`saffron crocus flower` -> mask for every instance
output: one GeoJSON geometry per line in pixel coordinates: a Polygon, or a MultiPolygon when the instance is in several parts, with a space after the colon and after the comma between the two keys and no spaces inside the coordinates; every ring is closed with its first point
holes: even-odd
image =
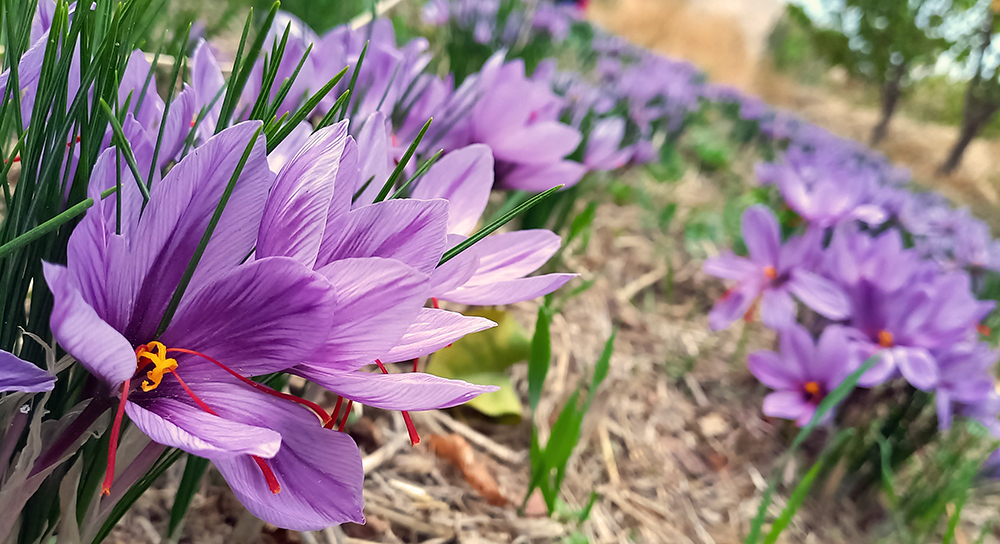
{"type": "Polygon", "coordinates": [[[773,213],[764,205],[753,205],[746,210],[742,218],[742,234],[748,250],[748,259],[731,254],[706,259],[704,266],[705,273],[737,282],[716,305],[709,316],[711,326],[717,330],[724,328],[746,313],[757,298],[761,296],[761,318],[765,325],[780,331],[795,321],[796,308],[792,295],[823,316],[835,320],[846,318],[850,309],[847,298],[836,284],[803,267],[815,237],[811,236],[798,237],[782,245],[779,225],[773,213]]]}
{"type": "MultiPolygon", "coordinates": [[[[820,402],[844,380],[857,367],[857,359],[852,357],[844,328],[838,325],[827,325],[816,344],[806,328],[794,323],[783,331],[780,338],[780,353],[761,351],[750,354],[748,361],[748,366],[752,374],[765,385],[775,390],[764,399],[763,411],[767,416],[793,420],[801,427],[807,424],[813,417],[820,402]]],[[[833,415],[832,410],[823,417],[828,422],[833,415]]]]}
{"type": "Polygon", "coordinates": [[[940,368],[940,378],[935,391],[939,428],[944,429],[950,428],[954,404],[969,405],[985,402],[994,390],[994,379],[991,370],[997,361],[999,355],[990,348],[988,344],[981,342],[969,342],[948,347],[942,352],[934,354],[940,368]]]}
{"type": "Polygon", "coordinates": [[[347,521],[362,521],[361,490],[363,477],[358,449],[349,436],[323,427],[330,417],[317,407],[252,382],[246,377],[281,371],[315,352],[329,335],[336,299],[328,280],[291,258],[265,258],[242,264],[254,246],[265,200],[273,179],[267,165],[262,138],[254,142],[245,167],[172,319],[159,334],[162,317],[258,123],[239,124],[218,134],[177,164],[153,189],[145,207],[127,170],[122,172],[121,219],[119,224],[114,201],[100,201],[100,191],[114,184],[118,175],[114,150],[107,150],[96,163],[89,190],[96,202],[72,234],[67,249],[67,267],[45,263],[44,273],[55,300],[50,324],[56,340],[118,397],[104,490],[111,491],[118,431],[124,413],[153,440],[212,460],[246,508],[265,521],[295,530],[314,530],[347,521]]]}
{"type": "Polygon", "coordinates": [[[632,156],[632,151],[628,148],[620,148],[625,134],[626,123],[624,118],[618,117],[610,117],[596,122],[588,137],[584,158],[584,163],[590,170],[613,170],[626,164],[632,156]]]}
{"type": "Polygon", "coordinates": [[[34,364],[23,360],[8,352],[0,350],[0,392],[16,391],[21,392],[37,392],[53,390],[56,378],[34,364]]]}
{"type": "Polygon", "coordinates": [[[494,326],[491,321],[422,306],[431,295],[430,276],[445,249],[448,204],[443,200],[394,199],[349,209],[359,173],[358,153],[344,121],[316,132],[279,173],[265,210],[256,252],[258,257],[279,255],[294,258],[328,278],[337,297],[331,331],[320,349],[290,370],[350,400],[385,409],[406,411],[444,408],[459,404],[493,389],[424,374],[394,374],[363,372],[364,366],[412,359],[436,350],[466,334],[494,326]]]}

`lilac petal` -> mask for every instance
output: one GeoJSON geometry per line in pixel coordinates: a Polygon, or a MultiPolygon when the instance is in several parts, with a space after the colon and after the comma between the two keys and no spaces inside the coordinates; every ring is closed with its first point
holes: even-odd
{"type": "MultiPolygon", "coordinates": [[[[430,276],[430,288],[432,294],[452,291],[468,282],[473,276],[480,265],[480,258],[473,250],[466,250],[434,269],[430,276]]],[[[458,235],[449,235],[447,245],[452,247],[466,238],[458,235]]]]}
{"type": "Polygon", "coordinates": [[[816,347],[809,331],[797,323],[793,323],[781,331],[779,342],[781,353],[787,366],[796,370],[803,379],[813,377],[807,374],[808,363],[816,358],[816,347]]]}
{"type": "MultiPolygon", "coordinates": [[[[883,383],[896,376],[898,371],[896,364],[897,357],[894,349],[880,349],[876,350],[872,350],[872,355],[879,357],[872,367],[862,375],[858,382],[861,387],[874,387],[883,383]]],[[[861,350],[862,354],[869,352],[865,348],[861,350]]]]}
{"type": "Polygon", "coordinates": [[[826,327],[819,338],[816,357],[808,361],[805,366],[810,376],[824,384],[829,391],[835,388],[848,374],[852,372],[859,366],[854,354],[850,347],[848,336],[843,326],[832,324],[826,327]]]}
{"type": "Polygon", "coordinates": [[[258,256],[281,256],[292,257],[310,268],[315,264],[323,236],[326,219],[334,194],[334,184],[346,142],[348,124],[346,120],[316,132],[279,172],[265,206],[258,236],[256,252],[258,256]]]}
{"type": "Polygon", "coordinates": [[[360,178],[359,163],[360,159],[358,145],[352,136],[348,135],[346,140],[344,149],[338,169],[333,199],[328,214],[326,223],[330,224],[344,215],[351,209],[353,197],[360,178]]]}
{"type": "Polygon", "coordinates": [[[29,362],[23,360],[8,352],[0,350],[0,392],[14,391],[23,392],[38,392],[52,390],[55,384],[55,377],[44,370],[29,362]]]}
{"type": "Polygon", "coordinates": [[[720,255],[706,259],[703,264],[703,271],[708,274],[719,278],[735,280],[741,280],[761,274],[761,267],[752,261],[746,258],[736,256],[735,254],[729,253],[730,254],[720,255]]]}
{"type": "Polygon", "coordinates": [[[787,289],[806,305],[820,314],[832,320],[846,319],[850,314],[850,302],[843,290],[835,283],[814,273],[800,269],[796,269],[791,272],[790,280],[786,283],[787,289]]]}
{"type": "Polygon", "coordinates": [[[757,204],[747,208],[742,217],[742,234],[751,259],[764,266],[771,266],[777,268],[780,251],[780,230],[776,217],[766,206],[757,204]]]}
{"type": "Polygon", "coordinates": [[[390,259],[365,258],[336,261],[318,270],[332,282],[337,296],[337,309],[332,320],[331,334],[310,362],[316,365],[331,365],[335,369],[350,370],[371,363],[398,343],[415,319],[427,297],[427,276],[404,264],[390,259]]]}
{"type": "Polygon", "coordinates": [[[755,289],[752,290],[745,287],[738,289],[732,291],[716,302],[709,315],[709,321],[710,325],[713,330],[721,330],[726,328],[735,321],[744,316],[754,300],[757,294],[755,289]]]}
{"type": "Polygon", "coordinates": [[[748,367],[750,371],[761,383],[774,390],[791,390],[797,388],[803,380],[800,369],[787,365],[783,359],[777,353],[770,351],[757,351],[748,356],[748,367]]]}
{"type": "Polygon", "coordinates": [[[547,121],[532,124],[518,130],[509,131],[501,137],[492,139],[488,142],[497,160],[533,164],[546,164],[558,161],[574,151],[580,143],[582,136],[578,130],[568,125],[555,121],[547,121]]]}
{"type": "Polygon", "coordinates": [[[770,417],[775,417],[785,419],[796,420],[803,416],[804,412],[812,408],[805,400],[800,392],[786,391],[777,391],[771,393],[766,396],[763,402],[763,413],[770,417]]]}
{"type": "Polygon", "coordinates": [[[474,275],[464,286],[473,287],[492,285],[499,281],[521,278],[533,272],[545,264],[558,250],[561,245],[561,238],[551,231],[539,229],[506,232],[492,235],[481,240],[468,250],[479,256],[480,264],[474,275]]]}
{"type": "Polygon", "coordinates": [[[492,284],[473,287],[462,287],[438,296],[443,300],[470,305],[497,305],[512,304],[534,299],[557,290],[578,274],[548,274],[540,276],[503,281],[498,281],[492,284]]]}
{"type": "Polygon", "coordinates": [[[377,257],[395,259],[428,274],[433,271],[443,254],[446,241],[447,215],[448,203],[443,200],[433,200],[393,199],[355,209],[327,225],[317,261],[318,266],[348,258],[377,257]]]}
{"type": "Polygon", "coordinates": [[[226,84],[225,78],[208,42],[204,40],[200,40],[192,56],[191,67],[191,80],[196,98],[195,106],[198,111],[211,106],[198,129],[199,136],[205,140],[214,133],[223,104],[224,97],[218,96],[226,84]]]}
{"type": "Polygon", "coordinates": [[[93,308],[86,303],[73,283],[66,268],[43,262],[43,272],[54,299],[50,323],[53,334],[59,344],[91,372],[109,384],[120,384],[135,373],[137,362],[133,348],[124,337],[99,317],[93,308]]]}
{"type": "MultiPolygon", "coordinates": [[[[191,122],[196,119],[198,112],[196,105],[197,99],[195,91],[185,84],[183,89],[172,103],[167,117],[159,156],[157,161],[160,168],[164,167],[172,160],[176,159],[183,149],[185,141],[191,130],[191,122]]],[[[153,92],[148,94],[157,94],[153,92]]]]}
{"type": "Polygon", "coordinates": [[[781,331],[795,323],[796,311],[795,301],[784,287],[775,289],[768,289],[764,291],[761,304],[761,319],[764,324],[770,328],[777,331],[781,331]]]}
{"type": "Polygon", "coordinates": [[[276,494],[271,492],[256,462],[247,455],[213,461],[237,497],[249,511],[262,520],[283,528],[302,531],[320,530],[344,522],[364,523],[362,489],[364,478],[360,453],[352,438],[348,434],[322,428],[315,415],[300,407],[285,401],[267,399],[257,411],[259,417],[266,420],[269,427],[281,430],[281,447],[277,454],[266,461],[277,479],[282,491],[276,494]]]}
{"type": "Polygon", "coordinates": [[[581,180],[587,170],[586,166],[577,162],[568,160],[560,161],[541,165],[529,164],[520,164],[508,173],[504,175],[502,180],[498,180],[499,188],[514,190],[521,190],[533,192],[541,192],[563,184],[564,188],[572,187],[581,180]]]}
{"type": "MultiPolygon", "coordinates": [[[[158,397],[154,399],[126,403],[126,411],[133,423],[155,442],[184,450],[195,455],[212,459],[219,459],[241,454],[256,455],[267,458],[272,457],[279,451],[281,437],[275,430],[238,422],[207,413],[201,408],[178,398],[158,397]]],[[[214,395],[212,399],[216,405],[223,405],[227,399],[224,395],[214,395]]]]}
{"type": "Polygon", "coordinates": [[[448,232],[465,235],[470,233],[475,227],[487,205],[494,180],[494,163],[492,153],[488,146],[481,144],[474,144],[447,154],[429,169],[417,183],[411,194],[411,198],[423,200],[441,198],[449,201],[448,232]]]}
{"type": "Polygon", "coordinates": [[[882,224],[888,219],[888,215],[884,209],[880,206],[870,204],[857,206],[851,213],[850,217],[861,221],[870,226],[878,226],[882,224]]]}
{"type": "MultiPolygon", "coordinates": [[[[195,150],[169,172],[162,182],[155,186],[135,233],[130,266],[117,273],[124,276],[120,281],[141,285],[132,304],[136,309],[125,332],[129,337],[148,339],[152,337],[168,303],[206,229],[246,147],[260,123],[256,121],[240,124],[223,131],[195,150]]],[[[219,274],[241,263],[247,256],[255,243],[264,202],[273,179],[266,162],[264,138],[260,136],[253,145],[249,158],[188,287],[193,290],[219,274]]]]}
{"type": "Polygon", "coordinates": [[[389,363],[410,360],[432,353],[447,346],[464,336],[494,327],[497,324],[485,318],[463,315],[459,313],[438,309],[422,308],[397,344],[380,358],[384,363],[389,363]]]}
{"type": "Polygon", "coordinates": [[[925,391],[930,390],[939,382],[939,370],[936,361],[927,350],[920,348],[895,348],[893,354],[897,356],[896,365],[903,376],[910,384],[917,388],[925,391]]]}
{"type": "Polygon", "coordinates": [[[936,408],[939,430],[947,430],[951,428],[952,418],[953,413],[952,400],[947,390],[939,389],[935,393],[936,408]]]}
{"type": "Polygon", "coordinates": [[[356,138],[360,154],[360,175],[357,181],[358,186],[351,189],[352,196],[368,182],[367,186],[355,202],[355,207],[371,204],[388,178],[389,170],[389,156],[388,137],[385,114],[377,111],[366,119],[356,138]]]}
{"type": "MultiPolygon", "coordinates": [[[[183,300],[176,314],[161,340],[166,346],[196,350],[225,362],[243,375],[252,376],[283,370],[312,353],[329,333],[338,301],[332,285],[321,275],[288,258],[270,257],[240,266],[224,274],[183,300]]],[[[212,366],[203,360],[200,365],[212,366]]]]}
{"type": "Polygon", "coordinates": [[[298,124],[285,139],[268,154],[268,164],[272,171],[280,172],[292,158],[297,153],[305,146],[313,132],[312,126],[308,121],[304,121],[298,124]]]}
{"type": "Polygon", "coordinates": [[[327,371],[301,364],[294,372],[341,396],[365,405],[388,410],[415,411],[450,408],[464,403],[481,394],[496,391],[498,387],[477,385],[458,380],[452,380],[425,373],[410,373],[386,374],[357,371],[344,372],[340,371],[327,371]]]}

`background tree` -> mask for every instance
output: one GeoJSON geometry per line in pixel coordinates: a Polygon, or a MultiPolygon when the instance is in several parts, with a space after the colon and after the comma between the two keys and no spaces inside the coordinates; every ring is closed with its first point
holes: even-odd
{"type": "Polygon", "coordinates": [[[871,132],[871,145],[879,143],[885,136],[900,99],[915,70],[934,65],[941,54],[953,46],[953,42],[943,35],[942,26],[951,14],[968,9],[975,0],[823,0],[820,4],[822,11],[814,21],[801,6],[789,5],[789,16],[806,29],[815,51],[832,65],[841,66],[853,77],[880,86],[881,119],[871,132]]]}
{"type": "Polygon", "coordinates": [[[995,41],[994,34],[1000,31],[1000,17],[996,17],[1000,10],[1000,1],[993,0],[989,9],[984,11],[979,24],[974,27],[976,31],[962,45],[959,58],[972,57],[969,60],[973,73],[965,93],[962,120],[959,136],[939,170],[940,174],[950,174],[958,167],[967,147],[981,131],[995,116],[1000,107],[1000,72],[997,68],[995,55],[990,55],[991,51],[995,52],[995,41]]]}

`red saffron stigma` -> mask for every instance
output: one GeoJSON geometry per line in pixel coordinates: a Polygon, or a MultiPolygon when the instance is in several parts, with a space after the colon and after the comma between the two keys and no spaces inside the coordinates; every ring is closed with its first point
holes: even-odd
{"type": "Polygon", "coordinates": [[[280,484],[277,479],[272,470],[266,462],[265,460],[258,456],[254,455],[252,457],[262,472],[268,485],[270,491],[274,494],[280,493],[281,489],[280,484]]]}
{"type": "Polygon", "coordinates": [[[321,419],[324,425],[328,423],[332,420],[331,416],[320,406],[310,401],[288,394],[278,391],[265,385],[246,378],[215,359],[202,353],[191,350],[180,348],[168,348],[166,352],[177,352],[189,354],[201,357],[215,364],[244,383],[258,390],[273,396],[294,402],[310,409],[321,419]]]}
{"type": "Polygon", "coordinates": [[[130,386],[130,379],[126,379],[123,383],[119,405],[117,410],[110,437],[108,453],[108,460],[105,479],[102,486],[102,491],[103,495],[109,495],[113,481],[115,472],[115,460],[121,425],[123,417],[128,393],[130,386]]]}
{"type": "MultiPolygon", "coordinates": [[[[270,491],[274,494],[280,493],[281,489],[280,484],[273,472],[264,459],[253,454],[252,457],[262,472],[268,485],[270,491]]],[[[213,415],[218,416],[216,412],[196,395],[179,376],[176,371],[170,371],[184,390],[203,410],[213,415]]]]}
{"type": "Polygon", "coordinates": [[[343,432],[347,423],[349,415],[350,415],[353,404],[353,400],[349,399],[348,403],[346,407],[346,410],[338,428],[338,432],[343,432]]]}
{"type": "Polygon", "coordinates": [[[434,309],[440,309],[439,302],[437,298],[435,297],[431,297],[431,299],[432,305],[434,309]]]}
{"type": "Polygon", "coordinates": [[[330,419],[324,426],[324,428],[332,430],[336,424],[338,413],[339,415],[340,408],[343,402],[343,397],[338,394],[337,402],[331,415],[330,419]]]}
{"type": "Polygon", "coordinates": [[[413,362],[413,372],[418,372],[418,370],[419,358],[414,358],[412,362],[413,362]]]}
{"type": "MultiPolygon", "coordinates": [[[[417,432],[408,411],[401,411],[411,441],[411,445],[414,446],[420,443],[420,438],[417,432]]],[[[383,374],[388,374],[388,371],[380,360],[376,359],[376,363],[383,374]]],[[[416,372],[416,358],[414,361],[414,368],[416,372]]]]}

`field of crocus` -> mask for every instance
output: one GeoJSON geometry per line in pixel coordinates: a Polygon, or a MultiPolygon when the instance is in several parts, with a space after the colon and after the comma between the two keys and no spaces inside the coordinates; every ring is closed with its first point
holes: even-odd
{"type": "Polygon", "coordinates": [[[4,71],[0,77],[0,153],[4,158],[0,235],[0,543],[125,542],[594,542],[998,542],[1000,401],[996,380],[1000,247],[986,224],[863,144],[837,136],[734,88],[713,83],[695,66],[639,47],[588,23],[584,5],[520,0],[440,0],[375,4],[348,22],[322,29],[317,16],[295,1],[250,10],[235,2],[220,15],[205,7],[175,26],[178,6],[155,0],[83,3],[13,0],[1,3],[4,71]]]}

